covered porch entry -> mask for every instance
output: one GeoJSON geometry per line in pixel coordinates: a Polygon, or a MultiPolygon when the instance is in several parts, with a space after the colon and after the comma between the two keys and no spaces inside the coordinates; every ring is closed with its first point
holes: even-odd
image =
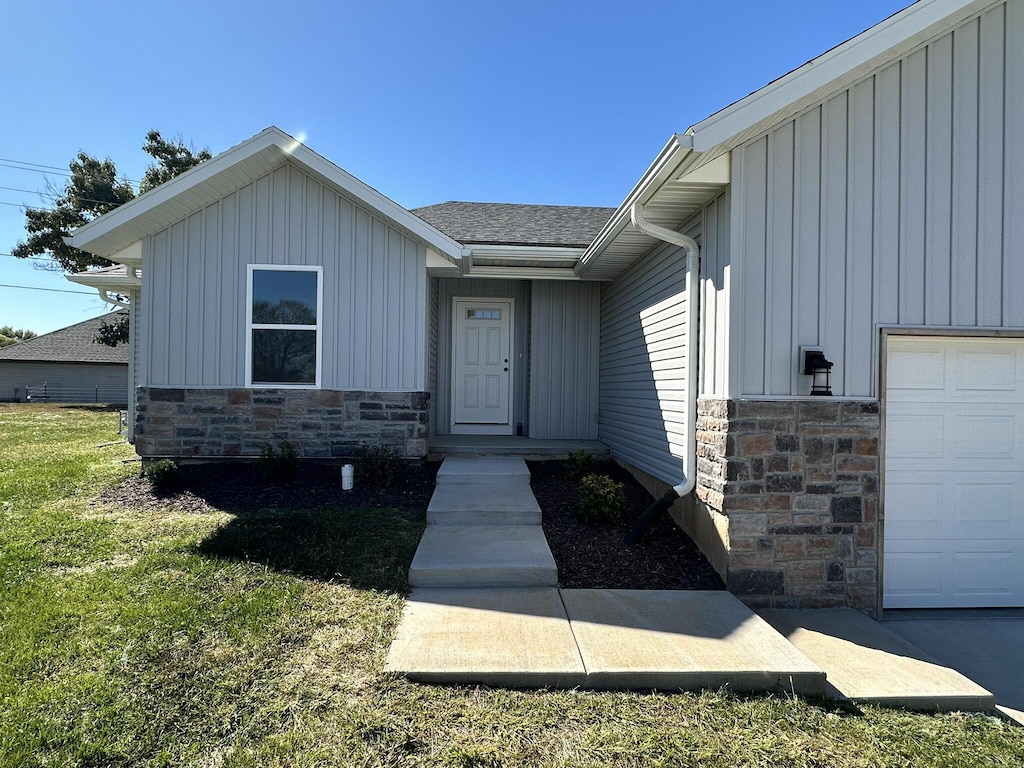
{"type": "Polygon", "coordinates": [[[431,398],[430,455],[441,456],[484,452],[528,456],[558,456],[582,448],[607,456],[608,448],[597,441],[600,319],[600,283],[583,281],[430,277],[430,327],[428,375],[431,398]]]}

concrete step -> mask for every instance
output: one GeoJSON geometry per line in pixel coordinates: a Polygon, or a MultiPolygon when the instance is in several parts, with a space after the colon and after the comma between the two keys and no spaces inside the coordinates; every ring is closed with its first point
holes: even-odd
{"type": "Polygon", "coordinates": [[[537,587],[557,585],[557,568],[540,525],[491,526],[487,525],[427,525],[409,571],[409,582],[413,587],[450,588],[491,587],[537,587]]]}
{"type": "Polygon", "coordinates": [[[824,673],[728,592],[520,589],[417,589],[409,596],[385,669],[416,681],[447,684],[479,684],[520,688],[553,688],[693,690],[726,687],[739,691],[782,691],[821,696],[825,683],[824,673]]]}
{"type": "Polygon", "coordinates": [[[955,670],[945,666],[875,621],[852,608],[806,610],[762,610],[759,614],[827,673],[831,695],[858,702],[930,711],[973,711],[994,712],[995,696],[955,670]]]}
{"type": "Polygon", "coordinates": [[[497,482],[485,485],[472,483],[453,483],[439,484],[432,495],[427,512],[427,525],[539,525],[541,521],[541,510],[528,484],[515,480],[497,482]]]}
{"type": "Polygon", "coordinates": [[[436,482],[439,486],[448,484],[455,485],[487,485],[497,483],[505,485],[512,483],[529,484],[530,474],[525,462],[522,458],[508,457],[449,457],[444,460],[437,474],[436,482]]]}

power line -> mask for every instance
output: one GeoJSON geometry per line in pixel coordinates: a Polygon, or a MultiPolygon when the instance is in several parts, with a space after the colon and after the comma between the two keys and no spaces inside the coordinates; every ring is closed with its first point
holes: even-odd
{"type": "Polygon", "coordinates": [[[16,188],[4,186],[0,186],[0,189],[10,191],[21,192],[54,198],[60,196],[53,193],[47,192],[41,192],[37,190],[31,190],[20,188],[16,188]]]}
{"type": "MultiPolygon", "coordinates": [[[[17,165],[11,164],[11,161],[5,161],[0,158],[0,167],[16,170],[40,173],[46,175],[59,175],[67,177],[73,176],[69,171],[59,170],[52,166],[44,166],[36,168],[25,166],[29,164],[17,165]]],[[[135,186],[139,185],[140,181],[124,177],[124,180],[135,186]]],[[[17,163],[22,161],[12,161],[17,163]]]]}
{"type": "Polygon", "coordinates": [[[84,295],[96,295],[92,292],[63,289],[45,288],[39,287],[8,284],[4,284],[0,283],[0,288],[9,288],[29,290],[66,293],[84,295]]]}
{"type": "Polygon", "coordinates": [[[0,257],[6,257],[15,258],[21,260],[47,261],[51,261],[52,259],[48,257],[36,256],[32,256],[20,257],[13,254],[0,252],[0,257]]]}
{"type": "Polygon", "coordinates": [[[54,170],[63,171],[62,167],[53,166],[31,162],[5,158],[0,158],[0,162],[16,163],[24,165],[35,166],[41,168],[45,168],[54,170]]]}
{"type": "Polygon", "coordinates": [[[69,173],[71,172],[58,170],[45,170],[41,168],[36,168],[26,167],[19,165],[14,165],[7,162],[0,161],[0,167],[3,167],[18,170],[35,172],[45,174],[50,174],[61,175],[69,177],[73,174],[69,173]]]}

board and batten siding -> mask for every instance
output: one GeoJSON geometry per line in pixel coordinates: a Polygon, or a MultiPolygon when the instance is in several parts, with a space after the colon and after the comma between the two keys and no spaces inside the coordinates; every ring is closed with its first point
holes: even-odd
{"type": "Polygon", "coordinates": [[[877,397],[880,325],[979,328],[1024,328],[1024,53],[1024,2],[1014,1],[997,6],[875,73],[852,87],[733,151],[732,289],[734,293],[731,347],[730,396],[806,395],[810,380],[799,373],[799,345],[820,345],[834,365],[832,381],[836,396],[877,397]]]}
{"type": "Polygon", "coordinates": [[[451,433],[452,314],[454,297],[483,298],[514,298],[513,358],[515,366],[513,373],[513,427],[522,422],[525,434],[528,423],[528,393],[530,346],[530,282],[523,280],[464,278],[438,278],[438,316],[437,343],[438,347],[436,417],[435,434],[447,435],[451,433]]]}
{"type": "Polygon", "coordinates": [[[530,415],[529,436],[540,439],[597,439],[598,367],[600,332],[600,284],[591,282],[533,281],[531,299],[530,390],[530,415]]]}
{"type": "Polygon", "coordinates": [[[88,363],[5,360],[0,362],[0,401],[14,400],[25,401],[28,387],[47,387],[47,394],[50,399],[60,402],[94,402],[122,404],[128,403],[129,384],[127,363],[88,363]]]}
{"type": "Polygon", "coordinates": [[[421,391],[427,389],[427,285],[424,247],[384,221],[289,163],[148,238],[144,248],[144,281],[140,315],[149,333],[139,382],[150,386],[241,387],[245,384],[246,308],[246,264],[323,266],[322,388],[385,391],[421,391]]]}
{"type": "MultiPolygon", "coordinates": [[[[610,446],[615,457],[662,480],[676,485],[682,478],[683,460],[694,436],[686,404],[688,387],[698,385],[686,364],[687,350],[686,305],[698,292],[687,287],[685,250],[671,244],[655,248],[616,280],[602,286],[599,382],[599,438],[610,446]]],[[[703,214],[697,215],[681,231],[701,242],[703,214]]]]}

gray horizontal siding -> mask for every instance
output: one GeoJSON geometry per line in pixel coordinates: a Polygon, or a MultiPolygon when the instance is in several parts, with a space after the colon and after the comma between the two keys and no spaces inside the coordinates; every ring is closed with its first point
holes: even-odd
{"type": "Polygon", "coordinates": [[[145,249],[142,313],[149,332],[141,381],[151,386],[228,387],[245,385],[246,264],[323,265],[324,310],[322,347],[324,389],[426,390],[427,286],[424,248],[395,228],[289,163],[151,237],[145,249]]]}
{"type": "Polygon", "coordinates": [[[47,394],[51,399],[63,402],[95,402],[124,404],[128,402],[128,364],[65,363],[2,361],[0,365],[0,401],[14,400],[25,401],[27,387],[40,387],[46,384],[47,394]]]}
{"type": "MultiPolygon", "coordinates": [[[[673,485],[682,479],[683,459],[688,446],[695,439],[686,403],[689,386],[697,386],[694,372],[686,369],[686,305],[699,292],[687,290],[685,251],[668,244],[654,250],[616,280],[601,287],[600,388],[599,438],[608,444],[616,457],[673,485]]],[[[697,217],[682,231],[699,241],[703,216],[697,217]]]]}
{"type": "Polygon", "coordinates": [[[733,243],[734,315],[732,395],[806,395],[810,381],[797,370],[799,345],[821,345],[833,363],[833,391],[840,396],[877,396],[879,325],[1024,328],[1024,101],[1024,2],[1000,4],[807,112],[738,148],[733,155],[733,243]]]}
{"type": "Polygon", "coordinates": [[[521,280],[462,278],[438,278],[438,319],[437,418],[435,426],[437,434],[451,434],[451,415],[452,325],[453,297],[493,298],[511,298],[515,300],[514,317],[513,426],[522,422],[525,434],[528,423],[528,393],[530,346],[530,282],[521,280]]]}
{"type": "Polygon", "coordinates": [[[544,439],[597,439],[598,369],[600,330],[600,284],[545,281],[533,281],[531,300],[530,391],[530,437],[544,439]]]}

